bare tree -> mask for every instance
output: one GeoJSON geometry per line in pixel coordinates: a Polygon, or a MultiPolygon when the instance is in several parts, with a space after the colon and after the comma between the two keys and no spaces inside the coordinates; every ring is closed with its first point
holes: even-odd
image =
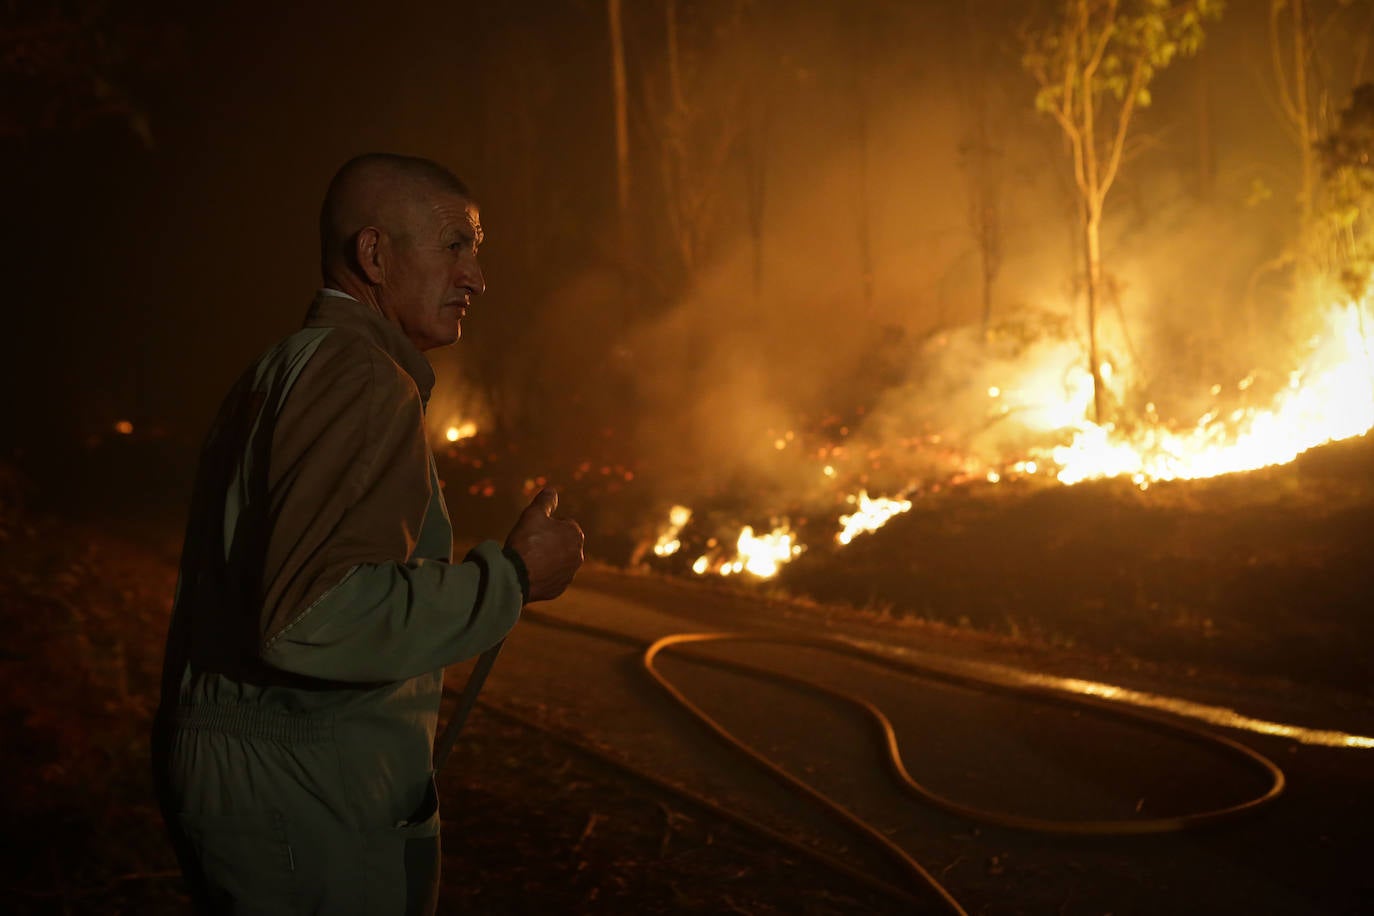
{"type": "Polygon", "coordinates": [[[992,317],[993,287],[1001,266],[1002,251],[1001,206],[1002,150],[994,143],[989,102],[986,39],[977,17],[975,0],[967,0],[965,11],[968,45],[961,74],[967,121],[959,148],[960,160],[965,176],[969,228],[979,256],[982,300],[982,328],[985,339],[989,336],[992,317]]]}
{"type": "Polygon", "coordinates": [[[868,167],[870,155],[870,111],[874,79],[871,71],[873,27],[871,16],[872,6],[863,7],[866,14],[855,16],[856,35],[852,46],[854,55],[853,71],[854,75],[853,94],[856,145],[855,154],[855,181],[854,210],[856,238],[860,263],[860,278],[865,315],[872,315],[876,283],[871,226],[872,205],[868,167]]]}
{"type": "Polygon", "coordinates": [[[664,28],[666,71],[662,82],[646,85],[646,99],[658,142],[660,175],[665,196],[668,225],[679,267],[689,278],[701,264],[711,237],[718,228],[727,184],[726,177],[744,130],[745,92],[734,70],[744,37],[744,0],[731,0],[721,12],[693,4],[684,11],[675,0],[664,0],[664,28]]]}
{"type": "Polygon", "coordinates": [[[608,27],[612,59],[612,85],[615,114],[615,136],[618,224],[618,258],[621,265],[621,293],[622,319],[629,319],[628,271],[623,266],[631,260],[630,243],[630,173],[628,123],[628,96],[621,0],[607,0],[608,27]]]}
{"type": "Polygon", "coordinates": [[[760,302],[762,293],[765,214],[767,201],[767,184],[773,103],[776,90],[776,69],[772,64],[771,56],[762,51],[762,42],[757,40],[757,22],[747,21],[746,26],[751,46],[759,51],[745,56],[743,76],[745,124],[740,138],[739,149],[743,175],[745,215],[750,238],[752,258],[751,270],[752,292],[756,305],[760,302]]]}
{"type": "Polygon", "coordinates": [[[1285,126],[1298,149],[1300,158],[1298,203],[1301,221],[1305,225],[1312,217],[1320,166],[1315,145],[1330,126],[1331,102],[1318,53],[1318,31],[1325,31],[1334,19],[1334,11],[1317,11],[1309,0],[1269,0],[1269,46],[1277,97],[1285,126]]]}
{"type": "Polygon", "coordinates": [[[1343,295],[1357,309],[1374,281],[1374,83],[1364,83],[1353,88],[1349,105],[1341,111],[1332,130],[1320,141],[1315,150],[1321,167],[1325,193],[1319,214],[1329,223],[1335,257],[1338,263],[1337,275],[1343,295]]]}
{"type": "Polygon", "coordinates": [[[1196,86],[1197,150],[1197,195],[1201,201],[1212,201],[1216,191],[1217,163],[1214,128],[1213,76],[1211,63],[1208,55],[1200,55],[1196,86]]]}
{"type": "Polygon", "coordinates": [[[1270,0],[1268,23],[1269,48],[1275,95],[1281,119],[1299,154],[1298,229],[1297,244],[1261,269],[1294,268],[1300,285],[1336,271],[1339,244],[1333,243],[1328,222],[1319,211],[1322,163],[1318,150],[1319,142],[1331,133],[1335,125],[1334,99],[1344,94],[1346,86],[1361,82],[1371,26],[1374,26],[1374,3],[1367,0],[1270,0]],[[1333,44],[1353,37],[1352,77],[1343,81],[1333,73],[1327,52],[1333,44]]]}
{"type": "Polygon", "coordinates": [[[1349,105],[1340,113],[1336,127],[1322,140],[1318,147],[1325,187],[1322,215],[1333,238],[1340,289],[1356,319],[1367,365],[1370,369],[1370,393],[1374,395],[1374,361],[1371,357],[1370,337],[1364,302],[1374,283],[1374,82],[1354,86],[1349,105]]]}
{"type": "Polygon", "coordinates": [[[1220,16],[1221,0],[1061,0],[1048,20],[1025,30],[1023,64],[1039,85],[1035,107],[1055,119],[1067,142],[1079,204],[1083,256],[1085,260],[1090,371],[1093,379],[1095,420],[1104,422],[1107,412],[1098,343],[1098,314],[1104,291],[1100,234],[1106,199],[1119,174],[1134,114],[1151,103],[1150,85],[1156,73],[1178,57],[1196,54],[1203,40],[1203,19],[1220,16]]]}

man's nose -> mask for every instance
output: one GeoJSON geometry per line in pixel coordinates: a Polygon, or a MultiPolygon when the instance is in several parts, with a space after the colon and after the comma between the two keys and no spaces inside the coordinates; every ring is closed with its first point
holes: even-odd
{"type": "Polygon", "coordinates": [[[475,260],[461,271],[456,285],[469,288],[473,296],[481,296],[485,290],[485,283],[484,276],[479,264],[475,260]]]}

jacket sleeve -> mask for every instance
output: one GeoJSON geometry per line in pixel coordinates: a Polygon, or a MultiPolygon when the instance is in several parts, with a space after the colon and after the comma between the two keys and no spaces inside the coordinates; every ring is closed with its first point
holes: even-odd
{"type": "Polygon", "coordinates": [[[524,600],[519,565],[493,541],[483,542],[458,563],[412,556],[432,493],[420,398],[410,378],[382,354],[349,342],[348,335],[334,331],[315,354],[281,407],[272,438],[268,500],[269,522],[264,564],[259,652],[267,665],[296,674],[347,682],[375,682],[407,679],[479,653],[501,640],[515,624],[524,600]]]}

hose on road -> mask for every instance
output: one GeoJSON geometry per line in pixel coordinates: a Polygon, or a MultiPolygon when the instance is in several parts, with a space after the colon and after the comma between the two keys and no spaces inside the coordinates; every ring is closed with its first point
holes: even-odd
{"type": "Polygon", "coordinates": [[[1044,688],[1015,685],[879,655],[835,639],[754,633],[702,632],[670,634],[650,643],[614,630],[566,620],[550,613],[526,609],[525,616],[535,622],[645,647],[641,659],[643,670],[670,698],[727,745],[795,791],[817,803],[845,823],[874,841],[918,884],[929,888],[950,911],[967,916],[964,909],[949,891],[914,858],[879,829],[743,741],[686,696],[656,665],[657,658],[681,647],[709,643],[748,642],[821,649],[917,676],[989,692],[1030,697],[1042,702],[1081,707],[1221,749],[1267,776],[1269,786],[1263,793],[1238,803],[1200,812],[1157,818],[1067,821],[1028,817],[973,807],[938,794],[916,781],[906,767],[892,721],[872,702],[807,679],[769,669],[693,654],[691,660],[790,685],[839,700],[863,710],[879,729],[891,769],[904,790],[923,801],[955,815],[1006,828],[1059,835],[1119,836],[1164,833],[1193,829],[1248,813],[1273,801],[1285,790],[1285,775],[1269,758],[1230,738],[1161,715],[1085,696],[1067,695],[1044,688]]]}

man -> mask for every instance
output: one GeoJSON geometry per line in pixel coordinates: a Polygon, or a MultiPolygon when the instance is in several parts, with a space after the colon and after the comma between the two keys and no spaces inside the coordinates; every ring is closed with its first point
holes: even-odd
{"type": "Polygon", "coordinates": [[[187,530],[154,734],[154,766],[163,813],[194,899],[203,912],[245,914],[405,914],[434,912],[439,874],[439,813],[430,764],[445,665],[482,653],[506,637],[525,602],[554,599],[567,587],[582,561],[582,532],[573,521],[553,518],[557,493],[546,489],[524,510],[504,543],[482,542],[459,563],[450,562],[451,529],[422,420],[435,375],[422,351],[456,342],[470,302],[485,290],[476,252],[482,236],[477,208],[463,183],[432,161],[373,153],[346,162],[328,188],[320,219],[323,283],[300,330],[277,344],[250,368],[226,399],[203,449],[187,530]]]}

